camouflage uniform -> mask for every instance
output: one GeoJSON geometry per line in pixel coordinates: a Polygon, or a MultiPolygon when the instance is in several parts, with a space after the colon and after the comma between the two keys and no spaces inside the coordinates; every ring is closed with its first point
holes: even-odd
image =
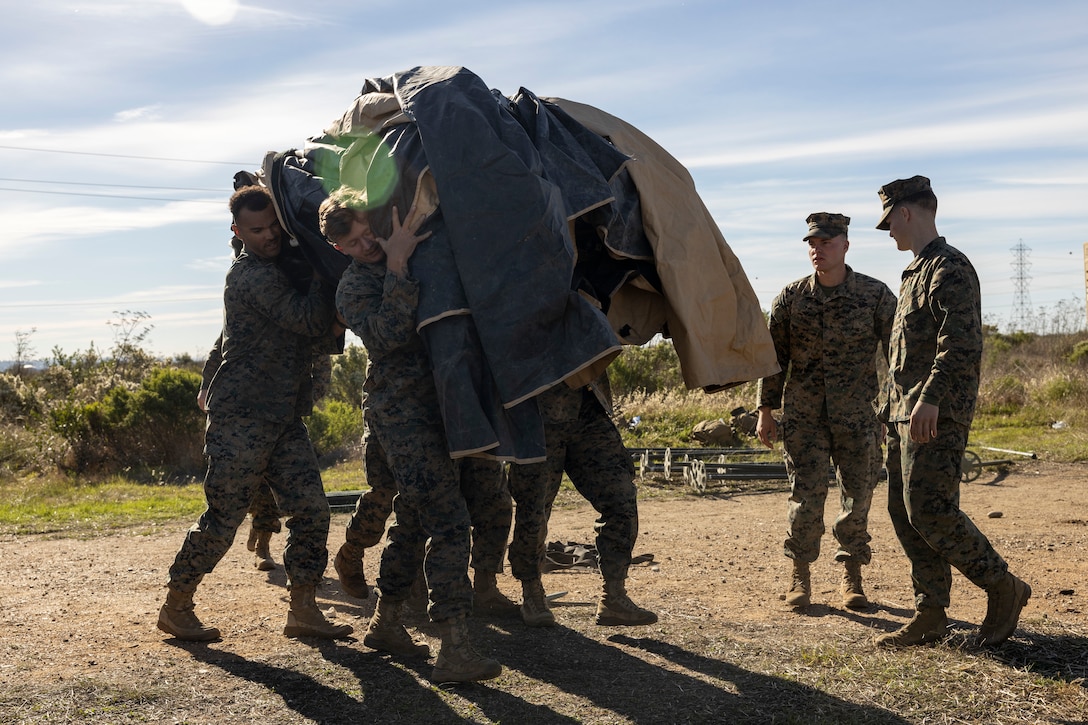
{"type": "Polygon", "coordinates": [[[618,431],[606,412],[607,395],[598,382],[577,390],[560,383],[537,397],[545,428],[546,460],[540,463],[511,465],[509,473],[510,491],[516,503],[514,532],[508,553],[513,576],[522,581],[539,578],[546,545],[548,519],[565,471],[579,493],[588,500],[600,515],[595,524],[595,540],[602,577],[607,580],[626,580],[638,529],[638,516],[633,464],[618,431]]]}
{"type": "Polygon", "coordinates": [[[888,459],[889,511],[896,533],[911,563],[916,608],[949,607],[952,565],[978,586],[987,589],[1004,579],[1008,565],[959,507],[959,488],[963,456],[974,412],[979,382],[983,341],[979,282],[975,271],[967,257],[938,237],[921,251],[904,271],[891,342],[888,459]],[[920,445],[910,440],[909,423],[911,412],[918,401],[939,407],[936,440],[920,445]]]}
{"type": "Polygon", "coordinates": [[[834,461],[840,492],[841,511],[831,529],[839,545],[834,559],[868,564],[871,556],[868,515],[880,468],[879,424],[874,406],[878,393],[876,357],[880,353],[886,360],[896,298],[884,283],[847,268],[845,282],[829,290],[819,286],[816,273],[787,285],[772,303],[769,326],[782,372],[759,381],[759,405],[776,409],[784,404],[781,434],[791,489],[789,504],[789,530],[785,545],[786,556],[804,563],[817,560],[824,528],[823,515],[828,486],[829,459],[834,461]]]}
{"type": "Polygon", "coordinates": [[[227,551],[260,485],[267,480],[287,521],[289,536],[283,559],[291,586],[315,586],[320,582],[327,562],[326,544],[330,514],[313,448],[302,420],[312,409],[311,365],[315,342],[327,335],[334,318],[332,306],[316,280],[306,294],[298,292],[276,262],[244,253],[234,261],[225,281],[222,361],[211,381],[207,402],[209,413],[204,447],[209,463],[204,485],[208,508],[190,530],[169,571],[169,584],[181,592],[192,592],[206,573],[210,572],[227,551]]]}
{"type": "MultiPolygon", "coordinates": [[[[473,568],[498,573],[503,571],[503,558],[510,532],[513,508],[502,465],[499,461],[473,458],[464,458],[454,462],[459,468],[460,484],[472,522],[472,543],[471,564],[473,568]]],[[[360,498],[346,528],[345,541],[358,551],[378,545],[385,530],[387,520],[393,509],[393,498],[397,492],[396,483],[388,466],[386,454],[378,440],[368,432],[364,437],[364,462],[369,488],[360,498]]]]}
{"type": "Polygon", "coordinates": [[[388,533],[377,582],[381,596],[393,601],[407,599],[427,541],[423,564],[429,590],[431,619],[441,621],[472,613],[473,590],[467,573],[470,554],[470,519],[457,468],[449,456],[432,369],[422,341],[415,328],[419,293],[419,282],[387,272],[384,264],[365,264],[354,260],[340,279],[336,297],[337,308],[349,327],[360,337],[370,356],[364,390],[364,418],[370,435],[385,453],[385,462],[398,488],[392,503],[396,518],[388,533]]]}

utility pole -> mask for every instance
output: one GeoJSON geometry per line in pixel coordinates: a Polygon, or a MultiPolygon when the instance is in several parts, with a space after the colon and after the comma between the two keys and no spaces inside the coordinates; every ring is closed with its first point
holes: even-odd
{"type": "Polygon", "coordinates": [[[1085,279],[1086,317],[1086,322],[1088,322],[1088,241],[1083,244],[1085,279]]]}
{"type": "MultiPolygon", "coordinates": [[[[1010,332],[1025,332],[1032,321],[1029,288],[1030,276],[1027,272],[1031,265],[1028,259],[1031,249],[1025,245],[1022,239],[1011,250],[1015,256],[1012,263],[1014,271],[1013,279],[1014,285],[1013,306],[1010,325],[1010,332]]],[[[1084,253],[1088,256],[1088,244],[1084,253]]]]}

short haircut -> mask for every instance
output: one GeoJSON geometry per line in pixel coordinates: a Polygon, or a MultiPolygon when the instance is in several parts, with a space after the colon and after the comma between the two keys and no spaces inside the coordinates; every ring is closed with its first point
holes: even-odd
{"type": "Polygon", "coordinates": [[[917,194],[906,197],[898,202],[898,204],[908,204],[920,207],[930,212],[935,214],[937,210],[938,204],[937,198],[933,191],[928,189],[917,194]]]}
{"type": "Polygon", "coordinates": [[[349,233],[357,215],[365,214],[367,210],[366,198],[364,193],[346,186],[342,186],[331,193],[321,204],[318,211],[320,231],[330,241],[341,239],[349,233]]]}
{"type": "Polygon", "coordinates": [[[230,197],[229,206],[232,216],[236,221],[239,211],[244,210],[256,212],[264,211],[272,202],[271,194],[265,187],[253,185],[240,188],[230,197]]]}

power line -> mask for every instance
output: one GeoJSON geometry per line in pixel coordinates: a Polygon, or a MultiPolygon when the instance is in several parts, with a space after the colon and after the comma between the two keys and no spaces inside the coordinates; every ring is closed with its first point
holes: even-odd
{"type": "Polygon", "coordinates": [[[94,182],[48,180],[13,178],[0,177],[0,181],[5,182],[66,185],[73,186],[86,186],[120,188],[155,189],[175,191],[223,192],[227,187],[214,188],[173,187],[145,185],[104,183],[94,182]]]}
{"type": "Polygon", "coordinates": [[[222,200],[179,199],[175,199],[160,197],[145,197],[124,195],[104,194],[98,194],[86,192],[76,192],[41,190],[25,189],[19,189],[0,187],[0,192],[4,191],[22,193],[91,197],[113,199],[122,199],[156,201],[215,204],[223,204],[222,200]]]}
{"type": "Polygon", "coordinates": [[[24,147],[5,145],[0,145],[0,149],[46,153],[51,153],[116,158],[184,163],[219,164],[246,167],[250,164],[245,162],[229,161],[219,161],[146,156],[78,151],[24,147]]]}
{"type": "Polygon", "coordinates": [[[105,306],[109,305],[116,306],[123,304],[130,305],[156,304],[163,303],[195,302],[222,299],[222,295],[213,295],[211,296],[200,296],[185,298],[137,300],[124,302],[114,301],[86,301],[64,302],[36,302],[0,304],[0,309],[55,307],[76,307],[105,306]]]}

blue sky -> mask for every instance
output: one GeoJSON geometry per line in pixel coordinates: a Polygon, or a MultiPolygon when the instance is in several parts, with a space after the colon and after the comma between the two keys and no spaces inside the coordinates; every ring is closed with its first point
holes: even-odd
{"type": "Polygon", "coordinates": [[[364,80],[418,65],[464,65],[506,95],[520,88],[588,103],[627,120],[653,137],[691,170],[702,198],[740,258],[765,309],[782,285],[810,272],[802,241],[805,217],[815,210],[852,216],[849,264],[898,288],[899,273],[910,260],[875,223],[880,211],[875,189],[890,179],[929,175],[940,200],[938,229],[973,259],[982,281],[984,317],[999,325],[1014,312],[1013,247],[1021,241],[1029,248],[1031,308],[1084,304],[1083,245],[1088,239],[1088,2],[1062,2],[808,2],[701,0],[391,2],[259,0],[34,0],[5,7],[6,38],[0,52],[0,359],[13,357],[17,332],[27,333],[39,359],[58,347],[68,353],[111,346],[117,311],[143,311],[154,326],[144,345],[155,354],[203,357],[220,328],[222,280],[229,263],[229,217],[225,205],[235,170],[257,168],[266,151],[292,148],[319,133],[352,102],[364,80]]]}

